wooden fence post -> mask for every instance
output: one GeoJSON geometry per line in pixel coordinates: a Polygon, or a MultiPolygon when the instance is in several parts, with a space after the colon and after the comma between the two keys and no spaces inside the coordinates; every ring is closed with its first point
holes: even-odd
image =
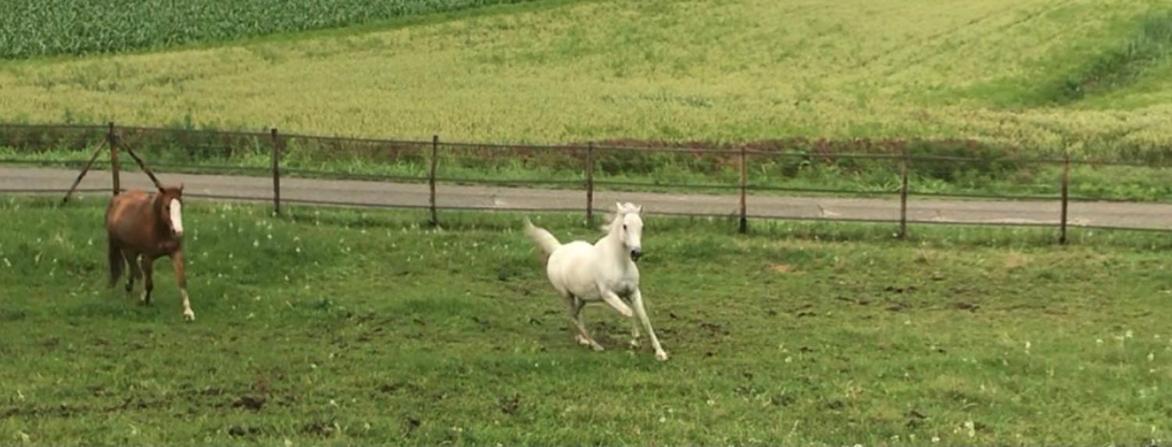
{"type": "Polygon", "coordinates": [[[272,166],[273,194],[274,213],[279,216],[281,214],[280,195],[280,177],[279,164],[281,149],[281,141],[279,137],[277,128],[272,128],[270,133],[271,139],[272,158],[271,162],[272,166]]]}
{"type": "Polygon", "coordinates": [[[120,192],[120,177],[118,157],[118,147],[117,136],[115,133],[115,126],[113,122],[108,123],[107,141],[110,151],[112,182],[113,195],[117,196],[120,192]]]}
{"type": "Polygon", "coordinates": [[[72,194],[77,188],[84,177],[88,172],[107,144],[106,142],[100,142],[95,150],[84,166],[67,192],[62,201],[63,204],[68,202],[72,194]]]}
{"type": "Polygon", "coordinates": [[[900,199],[900,226],[898,236],[901,239],[906,239],[907,235],[907,206],[909,178],[909,158],[905,145],[901,143],[900,147],[901,151],[900,174],[901,178],[900,199]]]}
{"type": "Polygon", "coordinates": [[[739,233],[747,233],[748,229],[747,212],[747,154],[745,145],[740,145],[740,210],[739,233]]]}
{"type": "Polygon", "coordinates": [[[1068,201],[1068,189],[1070,170],[1070,156],[1068,152],[1064,157],[1063,171],[1061,181],[1061,209],[1060,234],[1059,243],[1064,246],[1067,242],[1068,201]]]}
{"type": "Polygon", "coordinates": [[[429,198],[431,219],[430,221],[431,225],[438,225],[438,219],[436,205],[436,174],[437,164],[438,142],[438,135],[433,135],[432,148],[430,160],[429,181],[430,194],[429,198]]]}
{"type": "Polygon", "coordinates": [[[586,217],[588,226],[593,224],[593,201],[594,185],[593,176],[595,164],[594,159],[594,143],[590,141],[587,147],[586,166],[586,217]]]}

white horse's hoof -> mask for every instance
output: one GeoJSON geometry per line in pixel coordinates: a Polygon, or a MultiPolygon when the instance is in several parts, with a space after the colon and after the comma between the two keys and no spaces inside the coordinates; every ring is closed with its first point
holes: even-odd
{"type": "Polygon", "coordinates": [[[664,351],[660,351],[656,352],[655,356],[658,361],[664,361],[668,360],[668,354],[664,351]]]}
{"type": "Polygon", "coordinates": [[[189,309],[183,312],[183,314],[184,320],[189,321],[194,321],[195,319],[195,315],[193,311],[189,309]]]}
{"type": "Polygon", "coordinates": [[[641,347],[641,342],[637,339],[633,339],[629,341],[629,346],[632,348],[637,348],[641,347]]]}

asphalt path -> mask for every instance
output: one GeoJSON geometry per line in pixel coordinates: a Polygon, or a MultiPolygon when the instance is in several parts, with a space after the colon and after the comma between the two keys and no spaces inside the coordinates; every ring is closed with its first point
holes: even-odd
{"type": "MultiPolygon", "coordinates": [[[[908,201],[908,221],[916,222],[983,224],[1057,225],[1060,218],[1060,200],[998,200],[942,199],[913,196],[908,201]]],[[[390,207],[429,207],[429,189],[427,184],[372,181],[313,179],[283,177],[281,181],[282,200],[316,203],[334,202],[344,204],[390,207]]],[[[747,210],[751,217],[877,221],[897,221],[899,217],[899,198],[856,198],[778,195],[758,193],[747,197],[747,210]]],[[[506,210],[584,210],[586,199],[583,191],[495,186],[441,184],[437,185],[437,206],[441,208],[464,208],[506,210]]],[[[709,194],[596,191],[594,205],[599,212],[611,209],[616,201],[633,202],[644,206],[650,213],[730,216],[739,214],[739,197],[735,194],[709,194]]],[[[1172,204],[1086,201],[1071,201],[1068,207],[1068,223],[1073,226],[1082,226],[1172,230],[1172,204]]],[[[183,182],[186,195],[196,198],[214,196],[223,199],[272,201],[272,179],[267,177],[166,173],[159,173],[160,180],[169,184],[183,182]]],[[[0,191],[37,192],[67,189],[77,176],[78,170],[0,165],[0,191]]],[[[79,186],[85,195],[108,194],[112,181],[108,171],[91,171],[79,186]]],[[[136,171],[124,171],[121,175],[122,188],[152,188],[149,178],[136,171]]]]}

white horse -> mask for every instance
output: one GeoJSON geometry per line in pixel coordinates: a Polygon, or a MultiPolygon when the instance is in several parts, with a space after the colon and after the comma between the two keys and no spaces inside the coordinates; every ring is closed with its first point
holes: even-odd
{"type": "Polygon", "coordinates": [[[632,318],[632,346],[639,346],[639,322],[650,336],[657,360],[667,360],[668,355],[662,348],[647,317],[639,287],[639,272],[635,263],[641,255],[642,207],[627,203],[616,203],[617,213],[605,228],[607,235],[592,245],[584,241],[575,241],[563,245],[547,230],[536,227],[526,218],[525,232],[548,256],[546,269],[549,280],[565,301],[569,318],[577,330],[576,341],[599,351],[604,349],[589,334],[581,318],[580,311],[587,302],[604,301],[624,316],[632,318]]]}

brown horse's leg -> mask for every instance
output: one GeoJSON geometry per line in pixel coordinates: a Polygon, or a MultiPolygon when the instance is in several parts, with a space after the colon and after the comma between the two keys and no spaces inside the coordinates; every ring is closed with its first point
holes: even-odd
{"type": "Polygon", "coordinates": [[[123,272],[125,260],[121,249],[111,233],[108,237],[108,260],[110,275],[109,287],[113,287],[117,282],[123,272]]]}
{"type": "Polygon", "coordinates": [[[151,295],[153,288],[153,260],[155,259],[143,253],[140,257],[141,268],[144,282],[144,288],[141,300],[144,305],[150,304],[151,300],[151,295]]]}
{"type": "Polygon", "coordinates": [[[188,292],[187,293],[183,252],[180,250],[172,253],[171,258],[176,277],[176,281],[179,288],[182,300],[183,311],[183,315],[186,320],[191,321],[195,320],[195,315],[190,306],[188,292]]]}
{"type": "Polygon", "coordinates": [[[123,254],[129,266],[130,270],[125,288],[126,292],[129,293],[133,291],[133,287],[135,279],[141,279],[143,275],[139,263],[139,255],[135,253],[124,251],[123,254]]]}

